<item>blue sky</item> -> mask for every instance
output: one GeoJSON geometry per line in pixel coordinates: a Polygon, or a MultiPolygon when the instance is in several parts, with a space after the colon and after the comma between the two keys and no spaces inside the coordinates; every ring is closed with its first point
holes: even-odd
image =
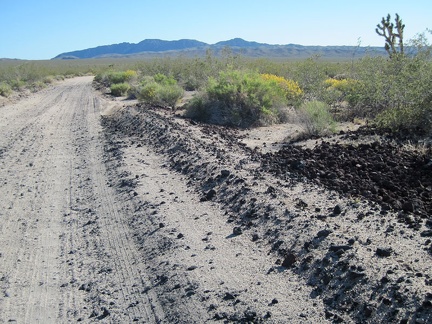
{"type": "Polygon", "coordinates": [[[432,27],[432,1],[426,0],[360,1],[340,0],[189,0],[0,0],[0,57],[27,59],[49,59],[60,53],[87,48],[124,42],[136,43],[142,40],[152,38],[174,40],[185,38],[199,40],[210,44],[238,37],[248,40],[272,44],[331,45],[357,45],[359,38],[362,46],[384,46],[383,37],[377,36],[374,29],[384,15],[398,13],[405,24],[405,39],[407,40],[432,27]]]}

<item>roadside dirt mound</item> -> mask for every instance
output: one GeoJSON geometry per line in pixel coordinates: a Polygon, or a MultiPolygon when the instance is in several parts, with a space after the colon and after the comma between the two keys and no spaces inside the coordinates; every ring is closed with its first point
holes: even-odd
{"type": "MultiPolygon", "coordinates": [[[[173,115],[169,112],[142,106],[126,107],[103,121],[107,134],[117,134],[117,141],[128,141],[138,149],[141,145],[152,146],[157,155],[166,157],[165,166],[183,176],[187,187],[199,195],[201,203],[211,203],[225,211],[223,220],[232,227],[232,237],[246,237],[261,249],[276,257],[275,262],[268,267],[267,274],[287,274],[310,290],[309,297],[315,306],[294,321],[312,321],[319,313],[319,305],[324,304],[324,314],[318,321],[367,323],[386,322],[427,322],[432,320],[432,296],[429,291],[432,283],[430,224],[423,219],[429,205],[425,203],[423,210],[396,212],[384,196],[379,203],[373,201],[372,196],[361,195],[365,189],[356,183],[368,169],[378,171],[375,164],[367,164],[359,150],[368,150],[369,154],[377,159],[380,146],[375,144],[348,148],[349,156],[342,147],[325,143],[311,151],[289,146],[277,153],[265,154],[244,144],[248,132],[217,126],[199,124],[173,115]],[[352,181],[344,193],[344,182],[333,184],[325,181],[337,179],[339,173],[352,181]],[[356,164],[342,167],[345,156],[349,162],[356,157],[356,164]],[[348,166],[360,170],[350,178],[348,166]],[[398,223],[398,214],[404,214],[404,220],[398,223]],[[328,174],[337,170],[336,179],[328,174]],[[313,155],[321,149],[322,157],[313,155]],[[407,222],[407,217],[414,219],[413,223],[407,222]],[[309,180],[306,170],[312,173],[309,180]]],[[[233,313],[212,311],[213,319],[278,322],[263,315],[248,320],[243,309],[239,318],[233,313]]],[[[414,165],[408,154],[400,168],[414,165]]],[[[396,163],[394,153],[389,147],[385,156],[396,163]]],[[[428,179],[421,180],[427,195],[428,179]]],[[[377,193],[381,193],[379,182],[377,193]]]]}

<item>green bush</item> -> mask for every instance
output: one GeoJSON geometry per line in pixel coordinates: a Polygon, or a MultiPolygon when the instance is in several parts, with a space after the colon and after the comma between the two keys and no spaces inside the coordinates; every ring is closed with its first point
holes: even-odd
{"type": "Polygon", "coordinates": [[[167,77],[162,74],[157,74],[153,77],[146,76],[141,83],[137,95],[139,101],[144,102],[149,104],[165,106],[171,107],[175,107],[176,103],[183,95],[183,89],[178,85],[176,80],[171,77],[167,77]]]}
{"type": "Polygon", "coordinates": [[[17,90],[21,90],[25,88],[27,84],[23,81],[18,79],[13,79],[15,80],[10,80],[9,83],[12,88],[12,89],[17,90]]]}
{"type": "Polygon", "coordinates": [[[107,77],[110,84],[118,84],[128,82],[137,77],[137,75],[136,71],[130,70],[126,70],[128,71],[118,72],[112,72],[108,73],[107,77]]]}
{"type": "Polygon", "coordinates": [[[187,106],[186,116],[200,119],[207,118],[203,121],[220,124],[243,127],[256,126],[278,122],[282,120],[284,115],[283,110],[287,105],[287,101],[284,90],[277,82],[263,78],[259,73],[237,70],[231,71],[222,71],[217,78],[210,78],[204,94],[193,100],[187,106]]]}
{"type": "Polygon", "coordinates": [[[118,97],[126,95],[129,89],[130,89],[130,85],[127,83],[115,83],[117,84],[112,84],[110,88],[111,92],[112,95],[118,97]]]}
{"type": "Polygon", "coordinates": [[[40,80],[38,81],[36,81],[30,84],[30,89],[32,92],[36,92],[47,87],[47,84],[40,80]]]}
{"type": "Polygon", "coordinates": [[[0,95],[4,97],[8,97],[12,92],[12,89],[9,84],[5,83],[6,82],[1,82],[0,85],[0,95]]]}
{"type": "Polygon", "coordinates": [[[48,84],[52,84],[54,81],[54,77],[52,76],[45,76],[42,80],[42,82],[48,85],[48,84]]]}
{"type": "Polygon", "coordinates": [[[298,111],[300,123],[304,129],[305,134],[309,136],[319,136],[328,134],[334,132],[336,124],[330,112],[330,106],[324,102],[318,101],[309,101],[303,103],[298,111]]]}
{"type": "Polygon", "coordinates": [[[169,77],[161,73],[157,73],[159,74],[154,75],[154,81],[161,85],[167,86],[176,85],[177,83],[177,81],[172,77],[171,76],[169,77]]]}
{"type": "Polygon", "coordinates": [[[202,122],[210,122],[212,117],[214,113],[208,99],[205,94],[201,93],[192,98],[186,105],[186,111],[185,116],[192,119],[202,122]]]}
{"type": "Polygon", "coordinates": [[[160,101],[163,105],[171,107],[175,107],[176,104],[178,100],[182,97],[184,92],[182,88],[179,86],[175,84],[176,85],[161,85],[159,89],[157,94],[160,101]]]}
{"type": "Polygon", "coordinates": [[[114,71],[102,72],[97,74],[94,79],[95,82],[101,83],[108,87],[112,85],[113,84],[119,84],[129,82],[137,78],[137,72],[133,70],[128,70],[126,71],[114,71]]]}

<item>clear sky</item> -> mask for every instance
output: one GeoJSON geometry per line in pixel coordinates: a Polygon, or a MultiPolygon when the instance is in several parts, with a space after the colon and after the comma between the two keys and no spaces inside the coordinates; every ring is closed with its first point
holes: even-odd
{"type": "Polygon", "coordinates": [[[432,0],[426,0],[295,0],[100,0],[0,0],[0,58],[41,59],[49,59],[61,53],[93,47],[124,42],[137,43],[145,39],[153,38],[167,40],[194,39],[211,44],[238,37],[248,40],[271,44],[329,45],[357,45],[360,38],[361,46],[384,46],[384,39],[375,33],[375,28],[383,16],[399,14],[405,24],[405,41],[432,27],[432,0]]]}

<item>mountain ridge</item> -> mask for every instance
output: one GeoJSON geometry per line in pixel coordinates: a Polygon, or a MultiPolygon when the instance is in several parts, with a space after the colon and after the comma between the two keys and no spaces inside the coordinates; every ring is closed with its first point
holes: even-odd
{"type": "Polygon", "coordinates": [[[96,58],[119,57],[148,57],[164,55],[181,55],[197,56],[204,55],[209,48],[217,55],[225,48],[229,48],[235,53],[240,53],[246,56],[253,57],[292,57],[297,58],[318,55],[326,57],[342,57],[347,58],[355,55],[362,56],[368,53],[372,53],[376,55],[385,55],[385,48],[377,47],[339,46],[316,46],[293,44],[280,45],[261,43],[253,41],[248,41],[241,38],[235,38],[211,44],[191,39],[182,39],[170,41],[158,39],[146,39],[138,43],[130,43],[126,42],[115,44],[98,46],[96,47],[62,53],[52,59],[83,59],[96,58]]]}

